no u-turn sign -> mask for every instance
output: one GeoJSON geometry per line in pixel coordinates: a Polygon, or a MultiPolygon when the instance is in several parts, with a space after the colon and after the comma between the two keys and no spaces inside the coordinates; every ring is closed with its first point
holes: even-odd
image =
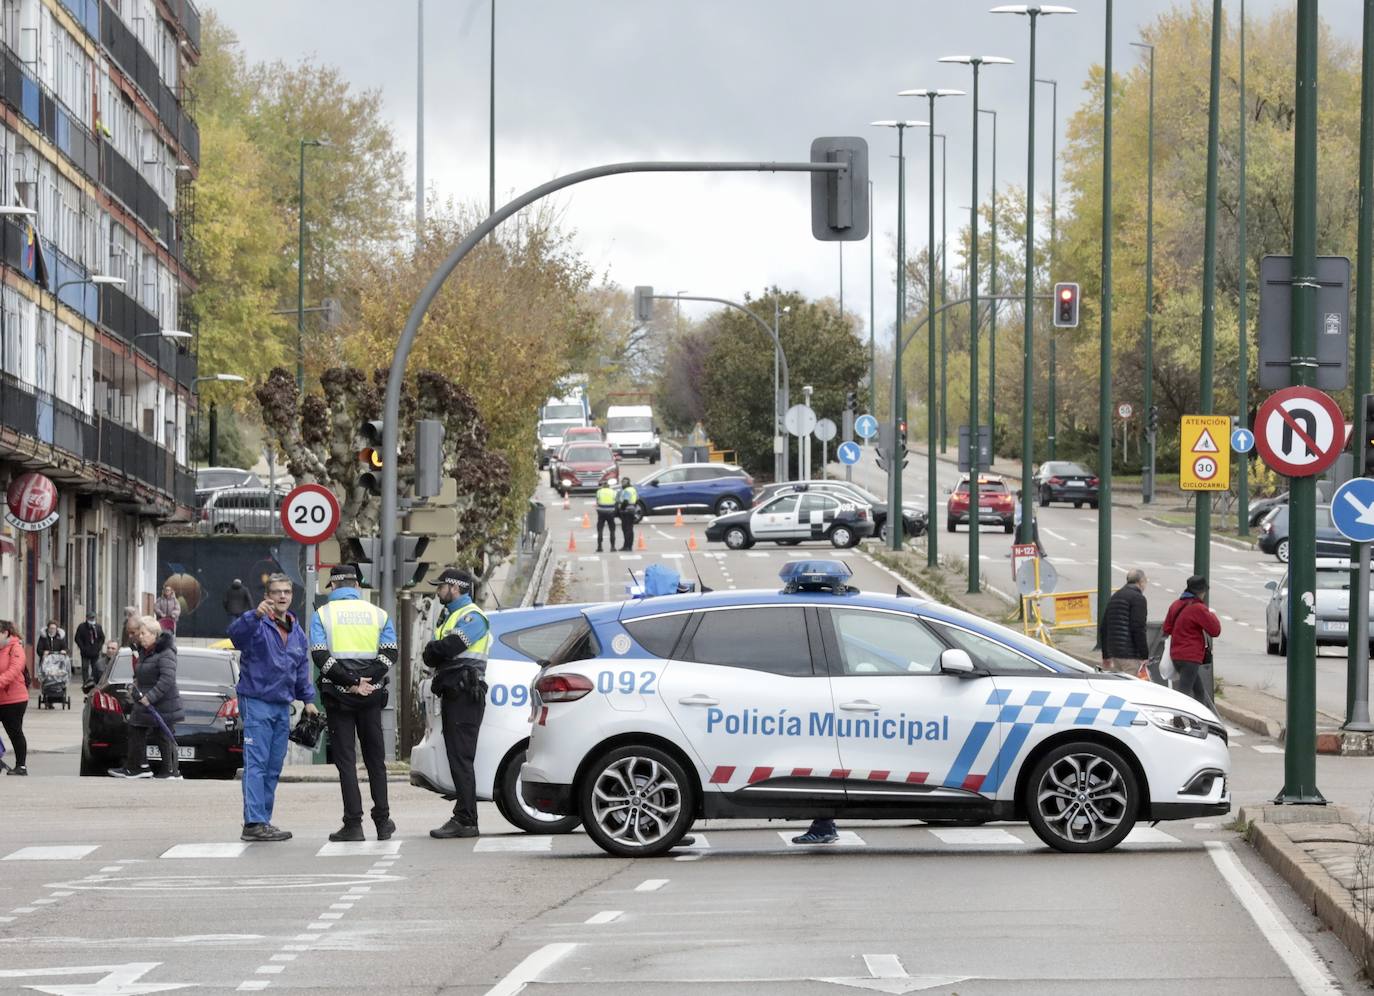
{"type": "Polygon", "coordinates": [[[1344,416],[1336,402],[1328,395],[1310,387],[1292,387],[1274,393],[1258,409],[1255,426],[1256,448],[1266,464],[1280,474],[1290,477],[1314,476],[1321,473],[1334,463],[1345,443],[1344,416]]]}

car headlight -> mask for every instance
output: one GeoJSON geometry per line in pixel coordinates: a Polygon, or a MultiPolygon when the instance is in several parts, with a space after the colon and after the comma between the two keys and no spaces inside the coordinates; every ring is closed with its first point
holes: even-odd
{"type": "Polygon", "coordinates": [[[1142,712],[1153,724],[1162,729],[1205,740],[1208,734],[1207,726],[1202,720],[1188,713],[1166,708],[1152,707],[1140,707],[1142,712]]]}

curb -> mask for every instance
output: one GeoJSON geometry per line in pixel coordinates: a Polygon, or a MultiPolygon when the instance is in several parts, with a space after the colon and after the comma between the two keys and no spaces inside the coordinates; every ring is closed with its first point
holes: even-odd
{"type": "Polygon", "coordinates": [[[1244,728],[1281,743],[1284,739],[1285,730],[1282,724],[1259,713],[1244,709],[1229,703],[1222,699],[1217,699],[1215,703],[1218,713],[1224,718],[1244,728]]]}
{"type": "MultiPolygon", "coordinates": [[[[1213,531],[1211,535],[1212,541],[1227,545],[1234,549],[1246,551],[1253,551],[1258,549],[1256,542],[1247,542],[1238,538],[1213,531]]],[[[1161,528],[1176,530],[1189,530],[1192,526],[1170,523],[1153,516],[1144,516],[1144,521],[1161,528]]]]}

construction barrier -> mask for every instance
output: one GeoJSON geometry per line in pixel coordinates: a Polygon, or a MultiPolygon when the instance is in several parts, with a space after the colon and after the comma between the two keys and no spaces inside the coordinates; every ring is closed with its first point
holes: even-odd
{"type": "Polygon", "coordinates": [[[1069,592],[1037,593],[1022,596],[1023,631],[1049,645],[1053,645],[1052,632],[1097,626],[1097,613],[1096,609],[1097,593],[1093,591],[1067,591],[1069,592]]]}

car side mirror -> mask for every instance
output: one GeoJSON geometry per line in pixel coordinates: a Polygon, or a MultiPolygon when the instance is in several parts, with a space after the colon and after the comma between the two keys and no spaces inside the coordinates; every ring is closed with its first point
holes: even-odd
{"type": "Polygon", "coordinates": [[[1265,589],[1271,591],[1276,591],[1278,587],[1277,581],[1269,580],[1264,585],[1265,589]]]}
{"type": "Polygon", "coordinates": [[[976,671],[975,666],[970,656],[966,651],[956,648],[951,648],[943,651],[939,658],[939,669],[941,673],[963,676],[973,675],[976,671]]]}
{"type": "Polygon", "coordinates": [[[653,480],[646,483],[651,487],[659,487],[659,480],[653,480]]]}

